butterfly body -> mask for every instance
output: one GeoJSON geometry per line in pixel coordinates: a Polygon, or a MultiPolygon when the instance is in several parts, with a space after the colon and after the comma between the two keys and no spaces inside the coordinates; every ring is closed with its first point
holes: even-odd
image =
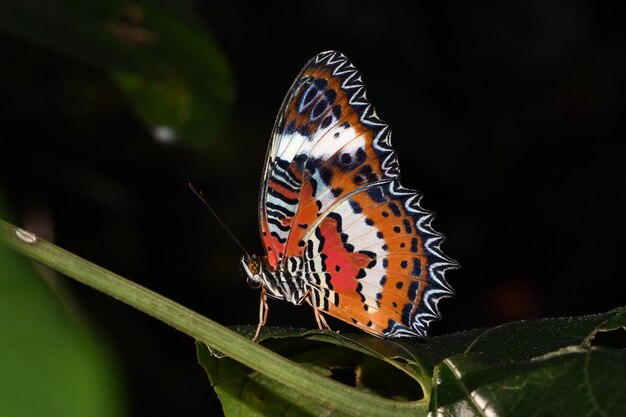
{"type": "Polygon", "coordinates": [[[388,125],[379,119],[372,104],[367,100],[360,74],[344,55],[332,50],[317,55],[306,64],[286,96],[275,124],[267,154],[260,195],[259,212],[261,235],[267,253],[260,264],[255,257],[255,267],[250,268],[250,257],[241,259],[250,281],[262,288],[261,326],[267,316],[265,295],[299,304],[305,300],[312,306],[320,324],[325,323],[319,313],[328,314],[352,324],[374,335],[388,337],[424,336],[429,322],[439,317],[437,303],[442,298],[452,296],[452,290],[443,277],[445,270],[457,267],[456,263],[442,253],[439,247],[444,238],[430,226],[433,215],[419,206],[421,194],[400,186],[398,161],[390,142],[391,132],[388,125]]]}
{"type": "Polygon", "coordinates": [[[277,269],[273,271],[266,269],[257,269],[255,273],[250,272],[250,260],[244,256],[241,261],[242,266],[247,273],[251,282],[251,286],[256,288],[263,287],[264,291],[269,297],[287,301],[297,305],[301,304],[304,299],[308,289],[306,281],[302,279],[303,275],[303,271],[302,264],[305,259],[297,257],[292,257],[288,259],[277,269]]]}

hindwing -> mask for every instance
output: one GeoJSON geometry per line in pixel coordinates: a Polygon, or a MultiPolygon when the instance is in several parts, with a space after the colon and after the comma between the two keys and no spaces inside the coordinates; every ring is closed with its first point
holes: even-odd
{"type": "Polygon", "coordinates": [[[310,268],[316,272],[316,279],[310,281],[318,308],[355,325],[368,332],[392,337],[409,336],[425,336],[428,324],[439,317],[437,306],[439,299],[452,296],[453,291],[444,278],[445,270],[458,266],[441,252],[440,245],[445,238],[431,228],[432,213],[422,209],[419,204],[420,194],[404,188],[396,181],[364,187],[336,206],[306,238],[306,246],[317,250],[304,252],[310,268]]]}

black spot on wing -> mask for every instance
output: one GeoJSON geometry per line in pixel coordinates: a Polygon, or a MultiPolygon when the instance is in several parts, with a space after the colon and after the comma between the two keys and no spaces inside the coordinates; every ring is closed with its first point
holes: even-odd
{"type": "Polygon", "coordinates": [[[398,217],[402,216],[402,214],[399,208],[396,203],[392,202],[390,202],[388,206],[389,206],[389,208],[396,217],[398,217]]]}
{"type": "Polygon", "coordinates": [[[410,285],[408,291],[408,296],[411,301],[415,301],[416,300],[420,285],[420,281],[413,281],[410,285]]]}
{"type": "MultiPolygon", "coordinates": [[[[328,257],[326,254],[322,253],[320,254],[321,264],[321,269],[322,271],[326,271],[327,270],[326,261],[328,257]]],[[[328,285],[330,289],[331,285],[329,281],[328,284],[328,285]]],[[[320,249],[321,251],[321,246],[320,249]]]]}
{"type": "Polygon", "coordinates": [[[320,176],[323,181],[324,181],[325,185],[329,185],[332,179],[332,172],[330,169],[326,168],[320,168],[319,171],[320,176]]]}
{"type": "Polygon", "coordinates": [[[350,206],[352,210],[355,214],[359,214],[362,213],[362,209],[360,205],[354,200],[350,200],[352,199],[348,200],[350,206]]]}
{"type": "Polygon", "coordinates": [[[332,194],[335,198],[340,196],[343,192],[344,191],[343,188],[339,187],[335,188],[331,188],[330,190],[332,194]]]}
{"type": "Polygon", "coordinates": [[[363,148],[360,147],[355,151],[353,155],[347,152],[339,154],[332,159],[332,165],[336,166],[340,170],[344,172],[352,171],[363,164],[367,160],[367,155],[363,148]]]}
{"type": "Polygon", "coordinates": [[[333,106],[332,111],[333,115],[337,121],[341,119],[342,106],[338,104],[338,105],[333,106]]]}
{"type": "MultiPolygon", "coordinates": [[[[387,201],[387,199],[384,194],[384,192],[381,186],[375,186],[377,187],[372,187],[367,190],[367,194],[372,200],[373,201],[377,203],[382,203],[387,201]]],[[[383,217],[387,213],[383,211],[383,217]]]]}
{"type": "MultiPolygon", "coordinates": [[[[324,246],[325,240],[325,239],[322,234],[320,228],[318,227],[315,231],[316,236],[319,241],[319,249],[318,247],[319,252],[322,252],[324,246]]],[[[313,246],[314,245],[310,244],[308,245],[309,257],[311,259],[315,257],[315,254],[313,254],[313,246]]]]}
{"type": "Polygon", "coordinates": [[[356,175],[353,177],[353,181],[356,185],[360,185],[377,181],[379,178],[377,174],[375,173],[370,165],[365,165],[357,171],[356,175]]]}
{"type": "Polygon", "coordinates": [[[410,221],[406,218],[405,217],[402,221],[403,224],[405,229],[406,233],[409,234],[412,232],[412,229],[410,221]]]}
{"type": "Polygon", "coordinates": [[[299,126],[296,130],[296,132],[302,136],[308,137],[310,139],[312,138],[310,128],[306,125],[302,125],[304,126],[299,126]]]}
{"type": "MultiPolygon", "coordinates": [[[[357,285],[357,286],[356,290],[359,295],[362,302],[365,302],[365,296],[362,294],[363,286],[360,282],[357,285]]],[[[364,305],[366,305],[365,303],[364,305]]]]}
{"type": "Polygon", "coordinates": [[[413,304],[409,303],[408,303],[406,304],[405,304],[402,310],[402,321],[406,326],[410,326],[411,321],[411,313],[413,309],[413,304]]]}
{"type": "Polygon", "coordinates": [[[311,119],[314,120],[318,119],[318,118],[325,113],[328,108],[328,105],[324,100],[320,100],[314,107],[311,113],[311,119]]]}
{"type": "Polygon", "coordinates": [[[326,129],[333,121],[333,120],[332,116],[328,116],[324,118],[321,123],[320,126],[322,129],[326,129]]]}
{"type": "Polygon", "coordinates": [[[288,135],[292,135],[296,130],[295,121],[290,121],[283,129],[281,133],[281,134],[288,135]]]}
{"type": "Polygon", "coordinates": [[[328,105],[332,105],[336,101],[337,95],[336,91],[333,89],[327,89],[324,94],[324,98],[326,102],[328,105]]]}
{"type": "Polygon", "coordinates": [[[412,272],[411,274],[416,277],[417,277],[421,276],[422,272],[422,266],[420,260],[417,258],[413,258],[413,265],[412,272]]]}
{"type": "Polygon", "coordinates": [[[306,162],[304,168],[310,173],[312,173],[316,171],[323,164],[323,160],[320,158],[314,158],[303,154],[303,155],[306,160],[306,162]]]}

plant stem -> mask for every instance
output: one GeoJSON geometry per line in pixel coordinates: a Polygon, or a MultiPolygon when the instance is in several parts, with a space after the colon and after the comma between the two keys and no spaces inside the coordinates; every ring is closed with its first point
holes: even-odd
{"type": "Polygon", "coordinates": [[[344,413],[357,416],[408,416],[425,415],[427,406],[424,402],[401,402],[386,399],[357,390],[320,375],[297,364],[198,314],[152,291],[81,258],[0,219],[0,241],[28,257],[44,264],[82,283],[129,305],[163,322],[227,355],[237,361],[295,390],[305,396],[316,399],[344,413]]]}

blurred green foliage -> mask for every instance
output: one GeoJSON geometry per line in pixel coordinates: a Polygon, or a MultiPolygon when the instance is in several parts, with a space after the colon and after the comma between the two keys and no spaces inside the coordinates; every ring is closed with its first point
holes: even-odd
{"type": "MultiPolygon", "coordinates": [[[[111,357],[97,338],[83,327],[75,317],[71,317],[47,284],[36,272],[31,262],[22,256],[0,244],[0,416],[23,417],[100,417],[122,416],[126,414],[123,396],[123,386],[111,357]]],[[[0,194],[0,217],[8,218],[7,212],[0,194]]]]}
{"type": "Polygon", "coordinates": [[[184,4],[174,1],[107,1],[53,0],[47,1],[27,0],[21,1],[7,0],[0,3],[0,30],[8,34],[46,47],[107,70],[130,102],[136,114],[158,141],[169,142],[177,140],[190,145],[204,147],[227,123],[234,96],[233,80],[227,62],[200,22],[184,4]]]}

